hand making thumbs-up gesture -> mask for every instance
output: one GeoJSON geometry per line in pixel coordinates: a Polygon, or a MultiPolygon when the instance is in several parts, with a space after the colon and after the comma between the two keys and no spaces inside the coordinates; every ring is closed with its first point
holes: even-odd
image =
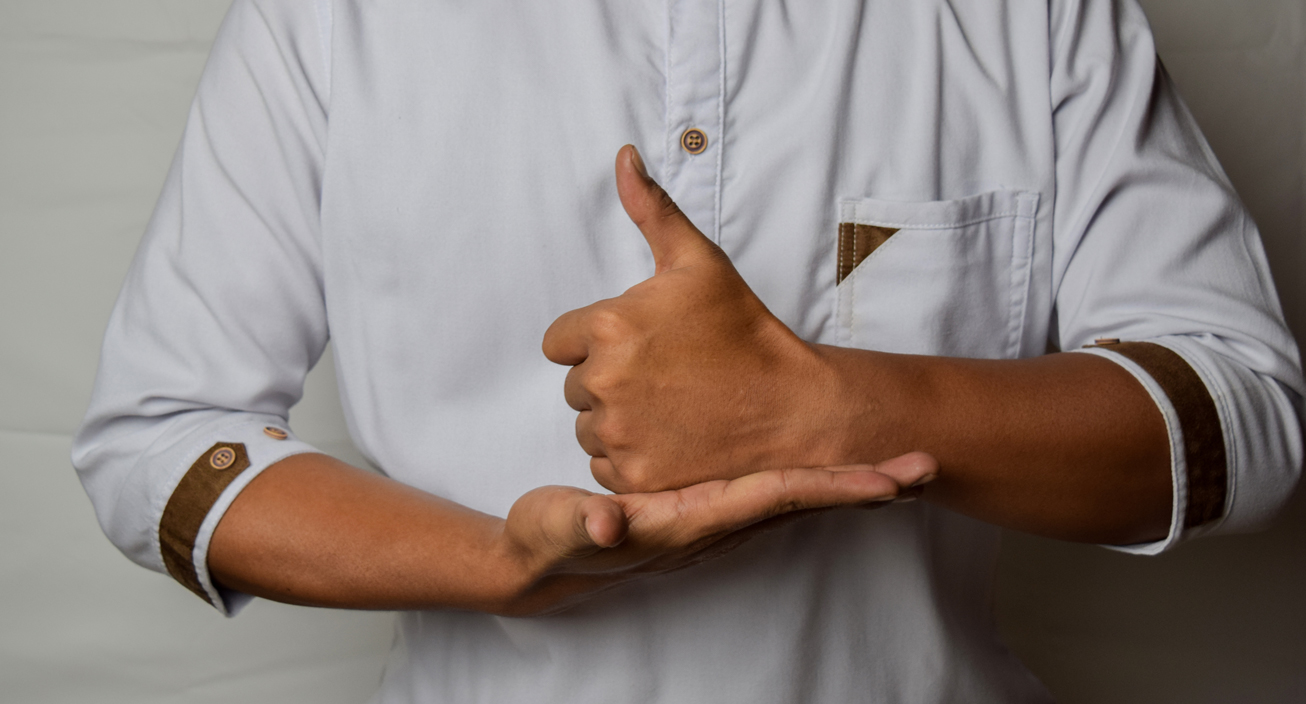
{"type": "Polygon", "coordinates": [[[636,149],[628,145],[619,152],[616,163],[617,188],[622,204],[647,241],[656,262],[655,275],[614,298],[563,314],[547,331],[543,345],[546,356],[555,363],[572,366],[565,387],[566,401],[579,412],[576,437],[591,459],[592,473],[602,485],[616,492],[655,491],[682,487],[708,480],[733,478],[768,469],[839,464],[837,451],[821,433],[821,398],[835,392],[834,378],[816,349],[799,338],[767,309],[740,276],[725,253],[694,226],[659,185],[650,178],[636,149]]]}

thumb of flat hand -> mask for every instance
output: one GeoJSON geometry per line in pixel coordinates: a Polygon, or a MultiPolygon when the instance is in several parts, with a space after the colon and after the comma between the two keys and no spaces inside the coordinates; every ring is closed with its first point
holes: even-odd
{"type": "Polygon", "coordinates": [[[567,486],[543,486],[526,493],[511,508],[507,517],[505,530],[518,544],[528,547],[533,553],[549,561],[558,559],[581,558],[620,544],[627,535],[628,520],[621,506],[609,497],[567,486]]]}
{"type": "Polygon", "coordinates": [[[619,151],[616,162],[616,178],[619,197],[628,215],[642,232],[654,256],[657,273],[688,266],[708,258],[720,256],[720,250],[694,226],[665,191],[649,175],[638,151],[633,145],[626,145],[619,151]]]}

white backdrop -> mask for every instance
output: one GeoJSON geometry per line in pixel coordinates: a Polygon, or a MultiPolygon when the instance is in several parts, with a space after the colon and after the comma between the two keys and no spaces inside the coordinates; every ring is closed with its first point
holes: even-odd
{"type": "MultiPolygon", "coordinates": [[[[87,402],[107,314],[164,177],[209,45],[229,0],[0,0],[0,702],[130,704],[223,702],[344,704],[364,702],[376,685],[392,635],[390,615],[304,609],[256,601],[239,619],[226,621],[184,590],[127,562],[103,538],[67,459],[70,439],[87,402]]],[[[996,602],[1003,636],[1064,702],[1306,702],[1306,497],[1299,496],[1274,529],[1260,535],[1212,539],[1159,558],[1137,558],[1013,534],[1004,546],[996,602]]],[[[1146,0],[1164,59],[1263,231],[1287,314],[1300,340],[1306,327],[1306,0],[1146,0]]],[[[345,435],[328,354],[291,417],[299,435],[348,459],[355,455],[345,435]]]]}

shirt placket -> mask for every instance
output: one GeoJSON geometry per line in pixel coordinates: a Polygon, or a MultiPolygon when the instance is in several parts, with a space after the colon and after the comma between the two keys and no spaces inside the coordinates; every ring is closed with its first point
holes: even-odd
{"type": "Polygon", "coordinates": [[[724,135],[725,42],[724,31],[724,0],[668,0],[666,91],[667,116],[666,149],[662,178],[663,186],[695,225],[714,241],[720,241],[720,193],[724,135]]]}

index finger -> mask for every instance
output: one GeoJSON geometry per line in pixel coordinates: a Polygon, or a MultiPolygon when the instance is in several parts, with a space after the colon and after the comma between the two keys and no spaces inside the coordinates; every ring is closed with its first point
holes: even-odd
{"type": "Polygon", "coordinates": [[[585,361],[589,355],[589,342],[584,321],[590,306],[564,313],[551,324],[544,336],[542,346],[543,353],[551,362],[566,366],[575,366],[585,361]]]}
{"type": "MultiPolygon", "coordinates": [[[[651,535],[666,545],[688,546],[708,542],[768,519],[798,511],[859,505],[896,498],[903,487],[898,483],[908,477],[895,477],[870,464],[854,467],[781,469],[764,471],[731,480],[717,480],[662,493],[612,496],[624,506],[631,521],[633,534],[651,535]]],[[[933,459],[919,455],[910,459],[896,458],[887,462],[891,467],[900,463],[915,465],[914,470],[902,474],[927,476],[933,459]]]]}
{"type": "Polygon", "coordinates": [[[910,453],[877,464],[840,467],[769,470],[734,479],[713,491],[703,493],[702,523],[697,524],[704,530],[735,531],[761,521],[798,511],[851,506],[894,499],[906,488],[930,481],[938,472],[937,461],[926,453],[910,453]]]}
{"type": "Polygon", "coordinates": [[[804,468],[771,470],[744,476],[729,482],[716,493],[705,496],[708,506],[707,521],[702,527],[732,532],[771,518],[801,511],[858,505],[895,499],[902,488],[895,479],[869,466],[854,468],[804,468]]]}

